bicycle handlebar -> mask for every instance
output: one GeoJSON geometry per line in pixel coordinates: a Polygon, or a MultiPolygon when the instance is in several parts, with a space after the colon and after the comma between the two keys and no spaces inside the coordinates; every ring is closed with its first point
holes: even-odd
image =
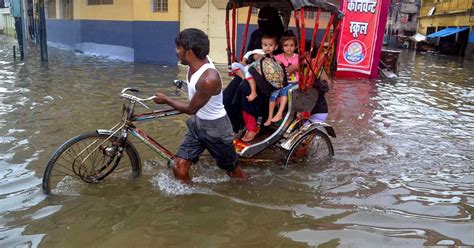
{"type": "Polygon", "coordinates": [[[153,96],[146,98],[140,98],[134,95],[128,94],[125,92],[130,91],[136,93],[137,93],[140,91],[138,90],[139,89],[127,87],[129,88],[124,88],[119,95],[122,98],[124,98],[130,101],[132,101],[138,103],[148,109],[152,110],[151,108],[147,106],[144,102],[153,100],[154,98],[155,100],[155,96],[153,96]]]}
{"type": "Polygon", "coordinates": [[[124,88],[121,92],[121,94],[125,93],[126,91],[130,91],[136,93],[137,93],[140,91],[136,88],[131,87],[128,87],[124,88]]]}
{"type": "MultiPolygon", "coordinates": [[[[123,89],[119,95],[122,98],[124,98],[131,101],[136,102],[140,104],[146,108],[151,110],[152,109],[145,104],[143,102],[155,100],[154,99],[157,97],[153,96],[146,98],[142,98],[126,93],[128,91],[136,93],[139,93],[139,90],[136,88],[131,87],[127,87],[123,89]]],[[[175,80],[174,79],[173,84],[177,89],[182,89],[183,85],[187,83],[186,82],[182,80],[175,80]]]]}
{"type": "Polygon", "coordinates": [[[129,94],[125,93],[121,93],[120,96],[121,97],[132,101],[139,102],[143,102],[150,101],[156,98],[154,97],[156,96],[152,96],[147,98],[140,98],[136,96],[129,94]]]}
{"type": "MultiPolygon", "coordinates": [[[[146,98],[140,98],[134,95],[128,94],[125,92],[130,91],[135,93],[139,93],[139,90],[136,88],[131,87],[127,87],[123,89],[119,95],[122,98],[124,98],[134,102],[136,102],[140,104],[146,108],[151,110],[152,109],[142,102],[151,101],[153,100],[157,97],[153,96],[146,98]]],[[[186,83],[185,81],[181,80],[175,80],[174,79],[173,84],[177,89],[181,89],[182,90],[183,85],[187,84],[186,83]]]]}

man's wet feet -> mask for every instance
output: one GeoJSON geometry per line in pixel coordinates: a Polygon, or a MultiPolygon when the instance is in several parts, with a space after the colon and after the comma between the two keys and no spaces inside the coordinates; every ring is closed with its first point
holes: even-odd
{"type": "Polygon", "coordinates": [[[248,180],[249,176],[247,172],[246,172],[239,166],[237,166],[234,170],[230,171],[227,171],[227,173],[230,177],[235,178],[236,178],[243,181],[248,180]]]}
{"type": "Polygon", "coordinates": [[[190,179],[188,171],[189,171],[189,164],[187,163],[181,163],[177,162],[173,167],[173,172],[176,178],[184,183],[189,184],[191,183],[191,179],[190,179]]]}

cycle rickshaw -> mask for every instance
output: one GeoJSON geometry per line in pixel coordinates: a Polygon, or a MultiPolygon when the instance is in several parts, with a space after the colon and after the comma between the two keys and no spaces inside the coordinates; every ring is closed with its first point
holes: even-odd
{"type": "MultiPolygon", "coordinates": [[[[294,14],[300,62],[299,74],[300,82],[289,91],[287,110],[280,125],[251,143],[235,142],[237,151],[240,157],[249,160],[256,158],[258,154],[271,147],[283,151],[282,168],[294,163],[304,163],[311,164],[318,163],[322,160],[328,160],[335,154],[329,136],[336,137],[335,131],[330,125],[321,122],[304,125],[305,119],[301,113],[309,112],[315,104],[318,96],[318,90],[313,85],[316,78],[333,66],[336,39],[340,26],[342,15],[337,6],[329,2],[320,0],[230,0],[227,5],[226,14],[226,29],[228,62],[237,61],[236,48],[236,36],[237,24],[236,8],[249,8],[242,43],[242,52],[246,43],[252,8],[261,8],[270,5],[278,10],[287,29],[290,21],[291,15],[294,14]],[[315,50],[316,36],[319,26],[322,13],[329,13],[331,16],[314,57],[309,57],[305,55],[306,35],[305,12],[311,11],[316,14],[313,29],[309,51],[315,50]]],[[[175,155],[153,139],[135,124],[179,114],[181,113],[173,109],[159,110],[153,110],[144,103],[153,100],[153,97],[143,98],[136,96],[139,90],[132,88],[125,88],[119,95],[129,103],[124,104],[122,120],[111,129],[98,129],[93,132],[84,133],[70,139],[60,146],[53,154],[47,164],[43,177],[42,188],[46,194],[60,193],[63,187],[68,187],[75,182],[96,183],[101,182],[115,170],[120,167],[125,169],[133,177],[138,177],[141,173],[141,161],[137,150],[128,138],[129,134],[136,137],[159,154],[169,165],[173,163],[175,155]],[[148,112],[136,114],[134,109],[137,104],[148,108],[148,112]]],[[[175,86],[180,87],[186,82],[175,80],[175,86]]],[[[241,51],[240,58],[244,55],[241,51]]]]}

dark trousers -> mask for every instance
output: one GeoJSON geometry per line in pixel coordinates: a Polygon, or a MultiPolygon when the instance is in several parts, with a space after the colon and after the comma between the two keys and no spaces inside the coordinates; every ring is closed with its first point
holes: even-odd
{"type": "Polygon", "coordinates": [[[230,83],[223,91],[223,101],[227,114],[231,120],[234,132],[237,132],[245,127],[245,124],[242,115],[242,111],[244,111],[255,117],[255,120],[266,119],[268,114],[268,96],[259,91],[257,86],[257,97],[251,102],[248,101],[246,97],[250,94],[250,86],[247,81],[243,80],[236,76],[230,83]]]}

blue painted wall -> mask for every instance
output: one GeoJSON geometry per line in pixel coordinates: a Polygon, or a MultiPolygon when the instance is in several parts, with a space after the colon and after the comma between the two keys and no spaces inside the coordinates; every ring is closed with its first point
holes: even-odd
{"type": "Polygon", "coordinates": [[[47,37],[48,41],[61,44],[69,47],[74,48],[74,46],[77,42],[75,38],[75,33],[77,33],[76,28],[76,22],[73,20],[65,20],[47,19],[47,37]]]}
{"type": "MultiPolygon", "coordinates": [[[[243,36],[245,29],[246,24],[238,24],[237,27],[236,51],[236,55],[237,59],[239,59],[243,36]]],[[[254,31],[257,29],[257,25],[249,25],[248,35],[246,44],[244,49],[246,50],[248,44],[252,33],[254,31]]]]}
{"type": "Polygon", "coordinates": [[[153,63],[174,64],[178,63],[175,51],[175,38],[179,31],[179,22],[160,22],[136,21],[133,24],[133,42],[135,50],[135,62],[153,63]]]}
{"type": "Polygon", "coordinates": [[[47,33],[48,41],[68,46],[73,49],[77,43],[88,42],[100,44],[113,45],[126,47],[134,49],[134,61],[138,62],[168,64],[177,64],[177,59],[175,53],[174,39],[179,30],[179,22],[130,21],[113,21],[91,20],[75,20],[47,19],[47,33]]]}
{"type": "Polygon", "coordinates": [[[77,22],[80,22],[80,26],[81,42],[89,42],[101,44],[106,44],[122,46],[133,48],[133,25],[131,21],[115,21],[99,20],[101,21],[93,20],[77,20],[77,22]]]}

